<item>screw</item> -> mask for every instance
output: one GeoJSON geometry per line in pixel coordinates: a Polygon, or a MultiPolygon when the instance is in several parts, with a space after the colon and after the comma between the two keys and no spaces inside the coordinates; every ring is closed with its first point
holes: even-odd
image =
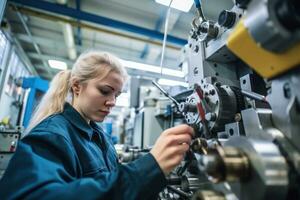
{"type": "Polygon", "coordinates": [[[205,115],[205,119],[208,121],[215,121],[216,119],[217,118],[215,113],[210,113],[212,112],[208,113],[205,115]]]}
{"type": "Polygon", "coordinates": [[[237,122],[241,121],[242,117],[240,113],[236,113],[234,118],[236,122],[237,122]]]}
{"type": "Polygon", "coordinates": [[[285,83],[283,87],[284,94],[285,98],[290,99],[292,94],[291,91],[291,89],[289,83],[285,83]]]}

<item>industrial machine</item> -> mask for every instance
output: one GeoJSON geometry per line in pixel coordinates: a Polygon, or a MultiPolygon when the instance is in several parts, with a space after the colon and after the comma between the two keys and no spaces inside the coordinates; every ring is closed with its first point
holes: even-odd
{"type": "Polygon", "coordinates": [[[234,6],[229,10],[223,10],[220,14],[217,22],[208,19],[203,15],[201,2],[194,1],[199,13],[192,22],[192,27],[187,45],[184,49],[188,70],[186,79],[193,92],[187,96],[185,102],[179,103],[173,99],[174,103],[187,123],[195,129],[196,135],[183,163],[170,174],[168,187],[160,195],[160,199],[225,199],[239,199],[243,200],[252,199],[300,199],[300,89],[300,1],[292,0],[234,0],[234,6]]]}

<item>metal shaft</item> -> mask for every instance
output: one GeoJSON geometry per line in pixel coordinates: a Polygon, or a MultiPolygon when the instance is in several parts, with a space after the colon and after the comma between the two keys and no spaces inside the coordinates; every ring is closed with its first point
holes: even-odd
{"type": "Polygon", "coordinates": [[[152,81],[152,84],[158,88],[162,93],[172,101],[174,102],[177,107],[178,108],[179,108],[179,104],[177,100],[172,97],[172,96],[168,94],[169,93],[165,91],[159,84],[154,81],[152,81]]]}

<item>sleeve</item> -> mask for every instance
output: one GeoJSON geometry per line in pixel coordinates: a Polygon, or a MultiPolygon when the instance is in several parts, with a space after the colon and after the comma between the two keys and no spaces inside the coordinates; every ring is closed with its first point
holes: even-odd
{"type": "Polygon", "coordinates": [[[36,135],[32,134],[25,137],[19,144],[14,156],[10,162],[6,171],[3,177],[0,181],[0,195],[1,199],[74,199],[84,199],[88,200],[95,199],[124,199],[128,200],[133,199],[148,199],[156,196],[166,186],[166,180],[164,175],[153,156],[149,154],[127,165],[119,165],[115,171],[102,173],[96,177],[90,178],[80,178],[80,167],[78,160],[71,144],[63,136],[48,133],[36,135]]]}

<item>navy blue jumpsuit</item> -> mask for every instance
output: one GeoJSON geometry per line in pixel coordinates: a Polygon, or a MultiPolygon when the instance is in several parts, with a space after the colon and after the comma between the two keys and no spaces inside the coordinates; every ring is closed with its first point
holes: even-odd
{"type": "Polygon", "coordinates": [[[160,191],[166,186],[166,180],[162,171],[154,158],[150,153],[131,163],[126,165],[122,165],[118,163],[117,155],[109,136],[104,133],[105,132],[92,121],[89,126],[81,116],[70,104],[66,103],[62,113],[53,115],[45,119],[38,125],[25,137],[19,143],[16,152],[11,160],[3,177],[0,181],[0,199],[44,199],[82,199],[86,200],[93,199],[155,199],[160,191]]]}

